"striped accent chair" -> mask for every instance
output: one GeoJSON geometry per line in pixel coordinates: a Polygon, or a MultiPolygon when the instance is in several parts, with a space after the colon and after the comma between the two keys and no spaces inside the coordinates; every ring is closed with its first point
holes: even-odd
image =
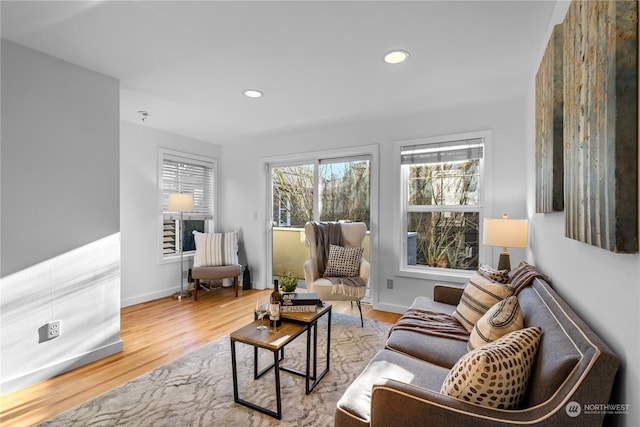
{"type": "Polygon", "coordinates": [[[198,291],[200,286],[200,280],[217,280],[227,278],[232,278],[236,298],[238,295],[238,278],[242,271],[242,267],[238,262],[238,236],[237,232],[216,233],[202,233],[194,231],[194,238],[196,245],[196,252],[194,258],[194,262],[191,274],[194,281],[194,300],[197,300],[198,291]]]}

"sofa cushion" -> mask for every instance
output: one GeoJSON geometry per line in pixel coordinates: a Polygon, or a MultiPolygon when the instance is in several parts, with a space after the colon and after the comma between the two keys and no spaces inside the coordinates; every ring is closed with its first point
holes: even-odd
{"type": "Polygon", "coordinates": [[[452,313],[457,306],[441,302],[435,301],[433,299],[423,296],[417,296],[414,300],[410,308],[415,309],[425,310],[443,313],[452,313]]]}
{"type": "Polygon", "coordinates": [[[330,245],[329,255],[323,276],[328,277],[355,277],[359,276],[361,260],[363,252],[363,247],[348,247],[350,248],[334,245],[330,245]]]}
{"type": "Polygon", "coordinates": [[[475,324],[493,305],[512,294],[512,288],[506,284],[501,284],[483,276],[479,273],[475,272],[470,279],[465,288],[460,301],[453,314],[466,329],[471,332],[475,324]]]}
{"type": "Polygon", "coordinates": [[[445,368],[418,360],[396,352],[383,349],[376,354],[367,366],[347,389],[337,404],[336,417],[343,418],[343,414],[350,418],[355,418],[361,420],[366,424],[370,421],[370,414],[372,386],[382,378],[388,378],[436,391],[440,388],[449,371],[445,368]]]}
{"type": "Polygon", "coordinates": [[[196,250],[193,263],[194,267],[219,266],[238,264],[238,238],[236,232],[213,233],[202,233],[194,231],[194,238],[196,246],[196,250]]]}
{"type": "Polygon", "coordinates": [[[467,342],[459,340],[424,334],[417,332],[406,330],[394,330],[389,337],[386,344],[387,348],[410,356],[418,359],[444,367],[448,369],[452,367],[460,357],[467,353],[467,342]]]}
{"type": "Polygon", "coordinates": [[[511,332],[524,328],[522,313],[516,296],[511,296],[497,303],[484,314],[476,323],[470,335],[467,347],[469,351],[473,350],[493,341],[511,332]]]}
{"type": "Polygon", "coordinates": [[[468,353],[459,360],[450,371],[441,388],[441,393],[473,403],[498,409],[516,409],[524,398],[530,374],[536,355],[542,331],[539,327],[532,327],[512,332],[505,336],[495,341],[468,353]]]}

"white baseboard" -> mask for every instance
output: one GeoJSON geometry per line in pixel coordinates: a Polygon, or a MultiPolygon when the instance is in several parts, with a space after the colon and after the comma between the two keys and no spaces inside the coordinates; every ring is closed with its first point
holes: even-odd
{"type": "Polygon", "coordinates": [[[374,309],[377,310],[390,312],[400,314],[404,314],[408,308],[407,306],[389,304],[385,303],[379,303],[377,304],[373,304],[374,309]]]}
{"type": "MultiPolygon", "coordinates": [[[[121,308],[130,306],[154,300],[173,295],[176,292],[180,291],[180,287],[176,287],[141,295],[137,295],[132,297],[121,300],[121,308]]],[[[186,286],[184,290],[188,289],[186,286]]]]}
{"type": "Polygon", "coordinates": [[[18,390],[41,381],[48,379],[109,356],[123,351],[123,342],[119,339],[118,341],[104,346],[84,354],[73,357],[20,376],[0,383],[0,388],[3,394],[18,390]]]}

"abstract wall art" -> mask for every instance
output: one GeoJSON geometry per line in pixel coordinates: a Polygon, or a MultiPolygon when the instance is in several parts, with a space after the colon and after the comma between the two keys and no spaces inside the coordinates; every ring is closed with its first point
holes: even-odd
{"type": "Polygon", "coordinates": [[[543,213],[563,210],[564,206],[563,177],[563,37],[563,26],[560,24],[555,26],[541,62],[536,78],[536,212],[543,213]]]}
{"type": "Polygon", "coordinates": [[[624,253],[637,253],[638,247],[638,3],[634,1],[574,1],[570,6],[564,22],[564,158],[565,232],[567,237],[615,252],[624,253]]]}

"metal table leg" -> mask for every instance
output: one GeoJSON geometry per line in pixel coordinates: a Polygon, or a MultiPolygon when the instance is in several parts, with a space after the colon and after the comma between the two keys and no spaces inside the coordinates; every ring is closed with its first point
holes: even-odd
{"type": "Polygon", "coordinates": [[[274,359],[273,364],[258,373],[257,366],[257,353],[258,347],[254,346],[254,378],[257,378],[272,368],[274,368],[276,397],[276,412],[240,398],[238,394],[238,387],[237,370],[235,344],[235,340],[231,339],[231,348],[234,400],[235,402],[243,405],[260,412],[280,420],[282,416],[281,391],[280,382],[279,351],[272,351],[274,359]]]}

